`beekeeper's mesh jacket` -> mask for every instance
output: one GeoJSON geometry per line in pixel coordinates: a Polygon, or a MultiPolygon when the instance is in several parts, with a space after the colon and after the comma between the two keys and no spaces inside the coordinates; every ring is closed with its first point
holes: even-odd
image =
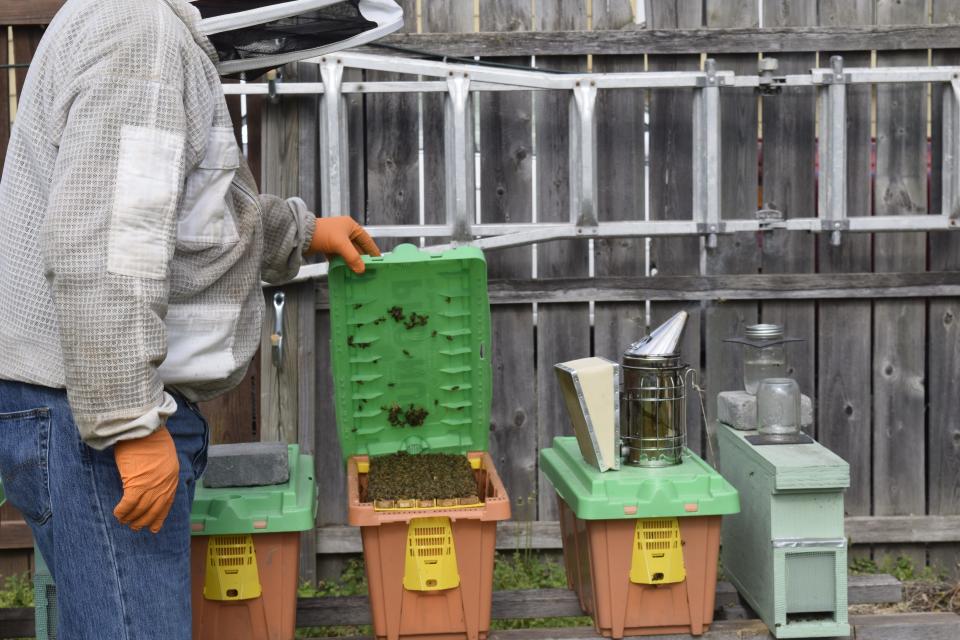
{"type": "Polygon", "coordinates": [[[122,439],[142,437],[158,427],[177,406],[163,388],[175,388],[194,400],[209,399],[239,382],[259,343],[263,302],[259,278],[277,282],[294,276],[313,234],[314,218],[301,201],[260,196],[237,145],[215,66],[216,53],[195,27],[200,15],[186,0],[69,0],[48,28],[33,61],[23,91],[0,186],[0,378],[66,388],[82,438],[99,449],[122,439]]]}

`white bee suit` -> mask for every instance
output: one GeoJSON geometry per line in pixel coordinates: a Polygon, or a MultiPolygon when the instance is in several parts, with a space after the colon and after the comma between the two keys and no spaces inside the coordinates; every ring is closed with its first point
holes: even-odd
{"type": "MultiPolygon", "coordinates": [[[[302,12],[334,8],[330,1],[260,2],[259,10],[243,0],[204,0],[193,5],[186,0],[68,0],[46,31],[27,75],[0,185],[0,378],[65,389],[83,441],[96,448],[149,434],[177,409],[166,388],[174,388],[193,401],[207,400],[237,385],[259,345],[263,307],[260,279],[279,283],[295,275],[313,235],[315,218],[301,200],[260,195],[235,140],[219,74],[259,69],[314,55],[320,38],[274,37],[278,21],[284,26],[302,12]],[[276,45],[272,52],[254,45],[261,32],[244,32],[257,10],[276,45]],[[215,47],[203,29],[233,35],[215,47]],[[244,6],[249,10],[231,16],[221,8],[244,6]],[[232,59],[221,59],[217,49],[233,47],[232,59]],[[203,12],[219,14],[204,22],[203,12]]],[[[342,8],[332,30],[356,43],[400,26],[392,1],[362,0],[342,8]]],[[[293,36],[305,31],[294,25],[293,36]]]]}

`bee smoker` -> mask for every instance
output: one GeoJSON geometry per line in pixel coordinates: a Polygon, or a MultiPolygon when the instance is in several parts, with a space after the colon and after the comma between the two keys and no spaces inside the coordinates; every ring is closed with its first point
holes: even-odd
{"type": "Polygon", "coordinates": [[[693,370],[681,361],[676,349],[687,318],[686,312],[680,312],[645,339],[632,345],[622,356],[622,386],[620,396],[620,427],[622,442],[622,454],[626,464],[643,467],[664,467],[681,463],[686,442],[686,375],[693,370]]]}

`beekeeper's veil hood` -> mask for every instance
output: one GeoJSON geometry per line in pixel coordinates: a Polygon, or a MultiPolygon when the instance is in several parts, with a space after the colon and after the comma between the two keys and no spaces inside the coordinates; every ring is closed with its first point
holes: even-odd
{"type": "Polygon", "coordinates": [[[402,9],[392,0],[190,0],[201,14],[200,30],[213,43],[220,57],[219,71],[223,75],[233,75],[241,72],[268,69],[296,61],[367,43],[397,30],[403,23],[402,9]]]}

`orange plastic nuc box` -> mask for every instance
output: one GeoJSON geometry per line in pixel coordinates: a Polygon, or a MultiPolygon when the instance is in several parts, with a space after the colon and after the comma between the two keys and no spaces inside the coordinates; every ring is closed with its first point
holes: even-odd
{"type": "Polygon", "coordinates": [[[207,574],[208,546],[217,536],[194,536],[191,541],[192,604],[193,612],[193,640],[291,640],[295,634],[300,537],[299,532],[253,534],[257,571],[261,593],[255,598],[228,600],[215,600],[204,597],[205,578],[207,574]]]}
{"type": "Polygon", "coordinates": [[[679,634],[703,635],[713,620],[720,537],[721,516],[693,516],[678,518],[686,575],[683,581],[666,584],[640,584],[631,580],[631,558],[635,541],[636,519],[583,520],[578,518],[563,499],[558,498],[564,559],[569,586],[576,592],[582,609],[593,617],[597,631],[606,637],[618,639],[628,636],[679,634]]]}
{"type": "Polygon", "coordinates": [[[466,454],[473,464],[483,506],[418,509],[375,510],[374,504],[366,499],[368,458],[364,456],[351,457],[348,463],[348,516],[350,525],[361,527],[361,531],[375,637],[382,640],[484,640],[489,630],[497,521],[510,518],[510,505],[507,493],[488,453],[474,452],[466,454]]]}

